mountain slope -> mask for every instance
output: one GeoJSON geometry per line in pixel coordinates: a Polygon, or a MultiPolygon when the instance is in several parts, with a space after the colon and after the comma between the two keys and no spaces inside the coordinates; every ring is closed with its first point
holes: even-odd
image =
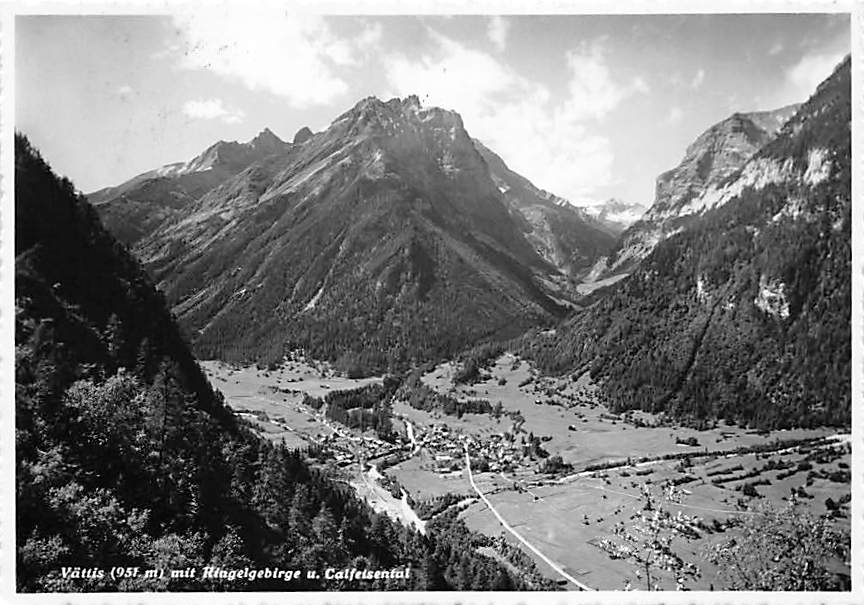
{"type": "Polygon", "coordinates": [[[25,139],[16,135],[15,219],[16,375],[16,589],[21,592],[362,590],[366,589],[441,590],[549,588],[551,582],[539,580],[536,570],[514,572],[477,551],[492,542],[468,531],[455,515],[442,515],[428,523],[425,537],[376,513],[344,487],[312,468],[306,455],[258,438],[240,424],[214,393],[186,347],[162,299],[135,259],[103,229],[94,210],[65,179],[58,179],[25,139]],[[407,581],[344,582],[309,577],[242,579],[113,576],[112,566],[146,569],[201,569],[208,565],[226,569],[388,569],[411,566],[407,581]],[[61,573],[63,566],[85,571],[80,578],[61,573]]]}
{"type": "Polygon", "coordinates": [[[791,105],[773,111],[749,113],[737,113],[714,125],[702,134],[687,148],[684,158],[677,167],[662,174],[657,179],[654,203],[642,217],[624,232],[615,251],[609,258],[607,273],[612,274],[628,271],[651,251],[657,243],[686,227],[692,219],[717,203],[714,194],[717,186],[734,174],[762,147],[776,136],[784,122],[791,117],[799,106],[791,105]]]}
{"type": "Polygon", "coordinates": [[[191,160],[168,165],[139,175],[120,185],[99,190],[88,195],[88,200],[96,206],[104,223],[111,233],[122,242],[131,245],[154,230],[159,225],[174,219],[179,209],[253,164],[273,155],[287,151],[292,146],[280,139],[267,128],[247,143],[219,141],[191,160]]]}
{"type": "Polygon", "coordinates": [[[848,57],[784,126],[777,137],[765,145],[742,168],[715,186],[716,205],[683,231],[657,245],[633,273],[602,300],[551,336],[526,339],[522,349],[548,370],[561,372],[589,367],[602,386],[609,403],[614,409],[643,408],[702,424],[721,417],[762,427],[821,424],[850,425],[851,218],[850,63],[848,57]]]}
{"type": "Polygon", "coordinates": [[[525,178],[509,169],[499,156],[475,139],[474,144],[489,168],[490,175],[514,217],[521,225],[528,240],[541,256],[567,276],[578,279],[592,266],[597,259],[608,254],[614,246],[615,238],[604,224],[581,209],[573,207],[569,202],[535,186],[525,178]]]}
{"type": "Polygon", "coordinates": [[[530,326],[548,321],[564,312],[553,291],[560,272],[535,252],[510,214],[458,114],[436,108],[422,108],[415,97],[384,102],[368,98],[335,120],[328,129],[283,153],[254,164],[177,211],[177,215],[137,243],[135,252],[159,283],[201,356],[278,361],[288,347],[304,347],[317,356],[342,360],[342,368],[385,368],[448,355],[480,339],[512,336],[530,326]]]}

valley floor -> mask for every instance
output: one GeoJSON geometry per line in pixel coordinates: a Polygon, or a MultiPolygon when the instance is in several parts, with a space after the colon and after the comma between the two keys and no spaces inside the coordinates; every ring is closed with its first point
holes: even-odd
{"type": "MultiPolygon", "coordinates": [[[[745,505],[758,501],[782,506],[794,490],[812,514],[827,513],[826,501],[837,503],[849,499],[850,438],[828,429],[788,430],[761,433],[727,425],[704,431],[657,424],[657,419],[642,413],[614,415],[596,401],[596,387],[588,377],[542,377],[524,361],[506,353],[473,385],[454,385],[455,364],[443,363],[422,377],[424,385],[460,400],[487,399],[493,405],[500,402],[503,415],[465,414],[461,417],[414,409],[402,400],[392,402],[393,422],[400,435],[395,445],[381,441],[369,431],[350,430],[303,404],[303,395],[322,396],[331,391],[359,388],[382,378],[354,380],[336,375],[324,364],[294,359],[275,371],[232,367],[212,360],[201,365],[232,408],[271,439],[283,439],[292,446],[319,444],[334,454],[330,467],[378,510],[422,530],[425,522],[407,504],[449,495],[469,528],[520,547],[546,575],[575,590],[574,580],[595,589],[642,588],[629,561],[610,558],[602,544],[614,538],[616,525],[627,524],[642,508],[642,489],[672,479],[683,491],[683,501],[668,506],[701,519],[707,527],[723,529],[702,532],[697,540],[675,539],[674,551],[700,568],[701,574],[686,586],[692,589],[721,589],[724,581],[702,555],[710,546],[735,534],[728,522],[750,514],[745,505]],[[556,473],[541,472],[542,458],[525,454],[519,439],[533,434],[549,456],[560,456],[562,466],[556,473]],[[743,485],[754,482],[758,496],[744,496],[743,485]],[[473,481],[464,464],[469,452],[473,481]],[[789,446],[782,443],[821,440],[789,446]],[[504,530],[498,515],[511,527],[504,530]]],[[[849,527],[848,504],[842,504],[834,521],[849,527]]],[[[674,577],[661,574],[658,580],[664,589],[675,589],[674,577]]]]}

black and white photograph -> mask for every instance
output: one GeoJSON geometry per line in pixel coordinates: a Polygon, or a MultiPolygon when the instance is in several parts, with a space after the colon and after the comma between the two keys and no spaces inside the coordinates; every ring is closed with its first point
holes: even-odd
{"type": "Polygon", "coordinates": [[[653,1],[629,12],[580,12],[580,3],[560,4],[417,4],[237,4],[35,4],[8,6],[3,16],[3,417],[3,586],[9,599],[98,593],[100,604],[127,593],[419,592],[451,590],[453,602],[491,602],[479,592],[606,593],[607,603],[653,591],[693,591],[690,603],[718,592],[784,592],[796,602],[854,603],[861,595],[860,526],[860,425],[853,430],[853,407],[860,406],[860,254],[853,255],[853,131],[861,4],[828,3],[708,9],[679,13],[653,1]]]}

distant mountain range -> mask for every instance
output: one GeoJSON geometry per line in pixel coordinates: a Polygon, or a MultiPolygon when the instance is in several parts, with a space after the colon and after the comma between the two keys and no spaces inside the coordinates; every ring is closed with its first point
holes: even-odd
{"type": "Polygon", "coordinates": [[[614,198],[610,198],[604,202],[594,205],[582,207],[581,210],[598,221],[612,233],[617,236],[642,217],[648,208],[640,204],[627,202],[614,198]]]}
{"type": "Polygon", "coordinates": [[[317,356],[340,360],[343,368],[380,368],[449,355],[480,339],[512,337],[528,327],[560,318],[573,303],[572,279],[612,249],[615,239],[599,222],[512,172],[494,153],[470,138],[456,112],[422,107],[416,97],[383,101],[366,98],[318,134],[303,130],[288,144],[266,130],[248,143],[218,142],[193,160],[147,172],[124,184],[89,195],[109,228],[129,245],[155,278],[201,356],[231,359],[280,359],[287,347],[303,347],[317,356]]]}
{"type": "Polygon", "coordinates": [[[557,330],[522,340],[522,352],[551,372],[591,370],[612,409],[642,408],[705,426],[721,418],[767,428],[832,424],[849,427],[851,406],[851,62],[848,57],[778,131],[774,129],[791,109],[750,117],[738,114],[711,129],[689,148],[685,163],[658,179],[658,202],[622,239],[622,251],[641,234],[654,232],[662,235],[633,257],[645,256],[630,274],[595,304],[557,330]],[[690,216],[684,225],[674,222],[690,216]]]}

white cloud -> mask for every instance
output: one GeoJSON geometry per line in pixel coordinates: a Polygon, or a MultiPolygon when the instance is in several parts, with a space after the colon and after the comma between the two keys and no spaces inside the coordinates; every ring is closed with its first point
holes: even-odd
{"type": "Polygon", "coordinates": [[[510,25],[510,21],[498,15],[491,17],[488,25],[487,34],[490,40],[498,51],[501,52],[505,51],[510,25]]]}
{"type": "Polygon", "coordinates": [[[537,185],[576,202],[591,200],[594,191],[612,182],[613,153],[609,139],[590,131],[591,122],[604,116],[629,96],[647,91],[648,84],[637,77],[623,86],[615,81],[599,50],[595,48],[567,54],[565,58],[570,72],[567,98],[555,104],[548,88],[539,83],[526,79],[489,54],[469,48],[433,30],[428,30],[436,49],[414,61],[399,53],[384,57],[385,74],[394,94],[402,96],[417,94],[425,104],[457,110],[462,116],[467,131],[504,158],[510,167],[530,179],[537,185]]]}
{"type": "Polygon", "coordinates": [[[382,24],[377,22],[365,26],[358,36],[352,41],[356,49],[367,53],[376,49],[382,38],[383,30],[382,24]]]}
{"type": "Polygon", "coordinates": [[[706,75],[704,69],[699,68],[691,81],[690,86],[694,90],[699,88],[703,83],[706,75]]]}
{"type": "Polygon", "coordinates": [[[128,85],[120,85],[116,90],[116,94],[121,97],[127,97],[133,93],[134,91],[132,87],[128,85]]]}
{"type": "Polygon", "coordinates": [[[430,29],[429,34],[438,49],[435,56],[426,55],[415,62],[400,54],[385,56],[384,61],[387,78],[395,93],[400,95],[417,93],[425,103],[463,112],[484,113],[489,109],[490,97],[518,85],[518,77],[510,69],[487,54],[468,48],[430,29]]]}
{"type": "Polygon", "coordinates": [[[843,53],[813,54],[804,56],[801,60],[786,71],[786,79],[788,83],[802,91],[806,91],[805,95],[809,96],[821,82],[829,76],[843,57],[843,53]]]}
{"type": "Polygon", "coordinates": [[[596,44],[584,46],[579,52],[571,51],[565,55],[570,73],[570,80],[568,84],[568,100],[563,110],[567,118],[573,120],[582,120],[590,118],[598,119],[603,117],[618,106],[626,98],[634,94],[649,92],[649,87],[643,78],[637,77],[627,84],[622,84],[613,80],[612,76],[601,47],[596,44]]]}
{"type": "Polygon", "coordinates": [[[681,121],[684,115],[683,111],[680,107],[676,105],[671,107],[664,121],[667,124],[675,124],[681,121]]]}
{"type": "Polygon", "coordinates": [[[183,106],[182,110],[185,115],[194,119],[203,119],[207,120],[220,119],[226,123],[231,124],[241,123],[245,118],[245,113],[240,110],[230,110],[225,107],[220,99],[212,98],[210,99],[200,99],[187,101],[183,106]]]}
{"type": "Polygon", "coordinates": [[[295,15],[280,11],[247,11],[228,14],[211,6],[207,11],[179,15],[174,18],[175,25],[183,36],[181,67],[189,69],[203,69],[240,82],[251,90],[263,90],[286,98],[296,109],[325,104],[348,91],[348,86],[338,73],[338,69],[357,65],[358,58],[375,46],[381,38],[381,24],[367,24],[358,35],[348,38],[336,36],[323,17],[310,15],[295,15]]]}
{"type": "Polygon", "coordinates": [[[773,44],[769,50],[769,55],[776,55],[780,53],[785,49],[783,43],[778,41],[773,44]]]}
{"type": "Polygon", "coordinates": [[[806,55],[784,70],[781,84],[777,88],[775,92],[766,98],[757,98],[758,103],[767,109],[806,101],[815,91],[816,87],[832,73],[834,69],[844,57],[844,52],[829,53],[819,52],[806,55]]]}

